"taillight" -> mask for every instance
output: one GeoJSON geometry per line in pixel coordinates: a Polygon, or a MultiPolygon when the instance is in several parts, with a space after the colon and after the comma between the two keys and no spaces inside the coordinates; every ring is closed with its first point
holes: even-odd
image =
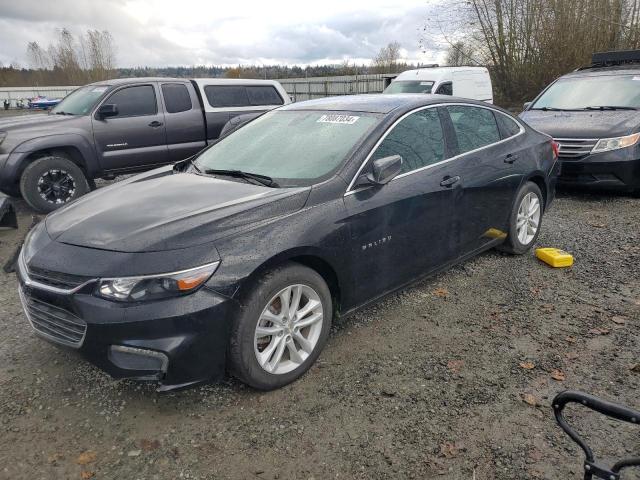
{"type": "Polygon", "coordinates": [[[550,141],[554,156],[554,159],[558,159],[559,155],[559,150],[560,146],[559,143],[558,143],[552,139],[550,141]]]}

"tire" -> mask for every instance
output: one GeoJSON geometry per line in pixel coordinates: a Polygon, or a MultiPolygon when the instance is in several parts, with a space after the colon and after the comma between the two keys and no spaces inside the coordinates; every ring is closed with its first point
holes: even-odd
{"type": "Polygon", "coordinates": [[[303,375],[317,359],[326,343],[331,325],[333,309],[331,294],[325,281],[317,272],[300,264],[289,262],[270,271],[256,281],[242,301],[239,313],[233,321],[229,347],[229,366],[230,373],[251,387],[261,390],[272,390],[291,383],[303,375]],[[297,322],[277,324],[275,319],[282,313],[283,303],[280,294],[290,298],[297,292],[296,288],[300,288],[300,311],[312,305],[317,306],[297,320],[303,324],[311,323],[298,331],[295,326],[297,322]],[[257,338],[258,325],[270,334],[257,338]],[[300,335],[308,342],[306,352],[300,342],[300,335]],[[265,364],[258,361],[258,355],[267,360],[265,364]],[[280,353],[281,361],[277,362],[276,356],[280,353]],[[321,319],[317,320],[318,312],[321,312],[321,319]],[[288,287],[292,287],[291,292],[287,291],[288,287]],[[294,354],[292,347],[299,353],[294,354]]]}
{"type": "Polygon", "coordinates": [[[41,213],[48,213],[89,192],[89,184],[83,172],[77,165],[67,158],[59,155],[53,155],[37,159],[27,166],[20,179],[20,190],[25,201],[35,210],[41,213]],[[48,184],[53,184],[48,195],[43,190],[48,184]]]}
{"type": "MultiPolygon", "coordinates": [[[[522,186],[517,195],[509,219],[509,229],[507,237],[504,243],[497,248],[500,250],[512,254],[520,255],[529,251],[535,243],[538,237],[541,228],[544,209],[544,198],[538,186],[532,182],[528,182],[522,186]],[[518,231],[518,219],[521,208],[527,210],[527,206],[523,204],[527,198],[531,199],[535,198],[537,202],[537,226],[533,234],[529,228],[526,236],[522,235],[522,230],[518,231]]],[[[532,226],[536,219],[535,214],[528,225],[532,226]]],[[[530,204],[533,210],[533,205],[530,204]]]]}
{"type": "Polygon", "coordinates": [[[17,183],[16,185],[14,185],[6,186],[0,189],[0,193],[1,192],[6,195],[13,198],[20,198],[22,197],[19,186],[17,183]]]}

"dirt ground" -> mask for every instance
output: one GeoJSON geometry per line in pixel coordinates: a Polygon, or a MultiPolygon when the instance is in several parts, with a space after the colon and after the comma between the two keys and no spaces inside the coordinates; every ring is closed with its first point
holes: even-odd
{"type": "MultiPolygon", "coordinates": [[[[254,391],[233,380],[170,394],[157,394],[152,386],[126,381],[115,381],[78,358],[34,337],[20,308],[14,275],[0,274],[0,479],[213,479],[440,478],[463,479],[582,479],[582,455],[555,424],[549,403],[556,393],[567,388],[580,389],[639,408],[640,358],[640,199],[625,196],[561,193],[544,220],[539,245],[562,247],[575,255],[576,264],[570,269],[552,269],[537,261],[532,253],[521,257],[506,256],[493,251],[406,290],[337,324],[319,361],[301,381],[269,394],[254,391]]],[[[574,409],[571,418],[605,460],[640,452],[638,429],[574,409]]],[[[20,230],[0,233],[0,260],[7,260],[31,223],[31,215],[20,202],[20,230]]]]}

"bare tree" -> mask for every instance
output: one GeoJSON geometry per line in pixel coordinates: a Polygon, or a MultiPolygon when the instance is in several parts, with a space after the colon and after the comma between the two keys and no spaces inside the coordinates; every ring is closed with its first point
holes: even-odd
{"type": "Polygon", "coordinates": [[[428,21],[424,29],[425,35],[437,32],[432,40],[444,38],[449,47],[457,44],[448,38],[464,38],[466,44],[471,44],[477,58],[490,69],[498,101],[509,104],[529,99],[557,76],[589,63],[592,52],[619,49],[639,48],[640,44],[640,0],[455,0],[443,6],[440,12],[428,21]]]}
{"type": "Polygon", "coordinates": [[[460,66],[477,64],[477,60],[474,59],[475,53],[472,46],[462,41],[457,41],[449,46],[447,51],[446,64],[449,66],[460,66]]]}
{"type": "Polygon", "coordinates": [[[107,31],[89,30],[77,40],[69,29],[64,28],[59,31],[55,42],[51,43],[46,50],[36,42],[29,42],[27,46],[27,55],[32,68],[36,71],[36,83],[44,81],[64,85],[78,85],[92,81],[104,80],[113,76],[115,72],[115,49],[112,35],[107,31]]]}
{"type": "Polygon", "coordinates": [[[398,68],[398,61],[400,58],[400,53],[401,45],[396,41],[390,43],[386,46],[381,48],[373,60],[373,63],[378,73],[389,73],[396,72],[398,68]]]}
{"type": "Polygon", "coordinates": [[[90,30],[84,35],[80,37],[80,47],[82,52],[83,62],[83,67],[88,73],[92,81],[105,80],[111,76],[115,67],[115,53],[112,36],[108,31],[90,30]]]}

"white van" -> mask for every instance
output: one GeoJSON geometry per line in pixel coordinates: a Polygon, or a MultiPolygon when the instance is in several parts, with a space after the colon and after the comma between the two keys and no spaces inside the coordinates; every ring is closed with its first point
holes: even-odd
{"type": "Polygon", "coordinates": [[[441,94],[473,99],[493,103],[492,85],[488,70],[484,67],[440,67],[436,66],[405,71],[398,75],[384,91],[385,94],[408,93],[441,94]]]}

